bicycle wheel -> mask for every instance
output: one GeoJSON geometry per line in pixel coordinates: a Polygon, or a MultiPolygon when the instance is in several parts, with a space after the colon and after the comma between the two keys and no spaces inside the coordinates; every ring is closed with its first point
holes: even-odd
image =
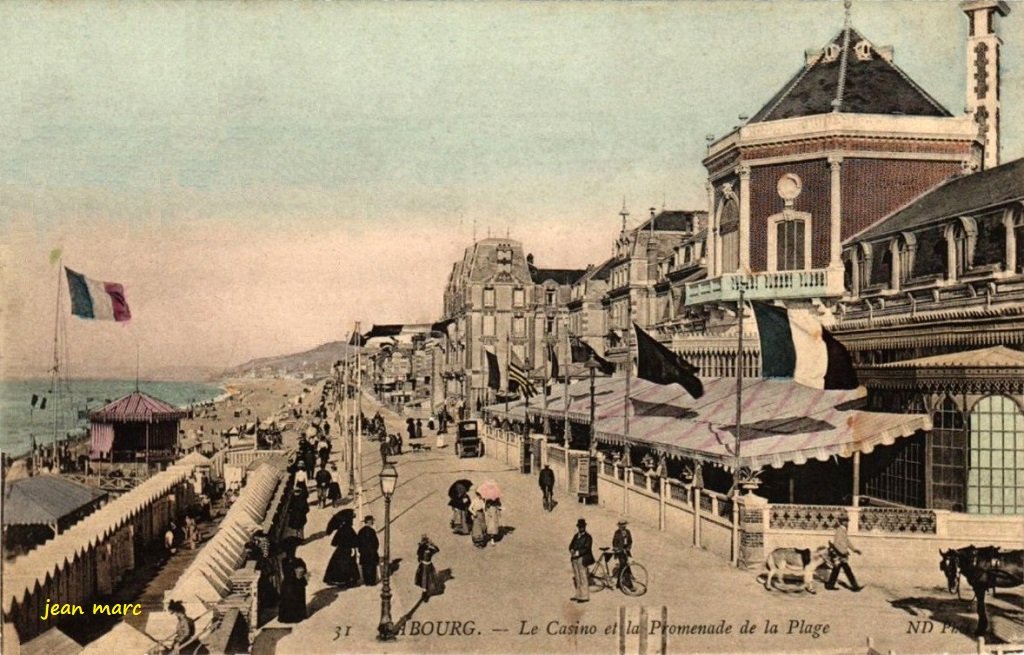
{"type": "Polygon", "coordinates": [[[588,570],[588,587],[591,592],[598,592],[608,587],[609,583],[608,576],[602,574],[600,565],[596,565],[593,569],[588,570]]]}
{"type": "Polygon", "coordinates": [[[648,574],[646,568],[642,565],[632,560],[620,570],[618,579],[619,587],[624,594],[631,596],[640,596],[646,593],[648,586],[648,574]]]}

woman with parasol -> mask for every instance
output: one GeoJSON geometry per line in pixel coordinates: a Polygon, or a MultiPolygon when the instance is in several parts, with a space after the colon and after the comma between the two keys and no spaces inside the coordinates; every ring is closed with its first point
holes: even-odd
{"type": "Polygon", "coordinates": [[[478,490],[472,494],[469,509],[472,518],[471,531],[471,538],[475,546],[479,548],[486,546],[487,540],[487,536],[485,530],[485,503],[478,490]]]}
{"type": "Polygon", "coordinates": [[[327,534],[335,532],[331,543],[335,548],[334,553],[330,559],[324,575],[324,582],[345,589],[358,586],[359,582],[359,573],[356,562],[355,551],[359,545],[358,537],[352,526],[354,515],[353,510],[348,509],[338,512],[330,521],[326,530],[327,534]]]}
{"type": "Polygon", "coordinates": [[[467,479],[460,479],[451,485],[448,491],[449,499],[449,506],[452,507],[453,513],[451,524],[452,529],[455,534],[464,535],[470,534],[470,523],[471,519],[469,514],[470,500],[468,492],[472,486],[472,482],[467,479]]]}
{"type": "Polygon", "coordinates": [[[480,486],[479,493],[484,502],[484,515],[486,534],[491,546],[495,546],[501,537],[501,514],[502,508],[500,488],[492,481],[487,481],[480,486]]]}

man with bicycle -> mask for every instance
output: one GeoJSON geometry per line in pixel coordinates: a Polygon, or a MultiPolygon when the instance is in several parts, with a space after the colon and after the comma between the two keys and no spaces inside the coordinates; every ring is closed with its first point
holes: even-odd
{"type": "Polygon", "coordinates": [[[623,570],[623,574],[620,583],[622,587],[631,590],[633,587],[633,583],[630,569],[626,566],[631,555],[631,550],[633,543],[631,532],[626,527],[628,523],[624,518],[618,522],[616,531],[613,536],[611,553],[606,553],[606,557],[616,556],[617,562],[612,575],[617,578],[619,570],[623,570]]]}

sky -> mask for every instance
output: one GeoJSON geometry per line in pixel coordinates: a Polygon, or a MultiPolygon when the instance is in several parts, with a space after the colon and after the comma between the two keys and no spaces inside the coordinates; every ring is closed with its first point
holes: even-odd
{"type": "MultiPolygon", "coordinates": [[[[180,367],[224,368],[256,357],[295,352],[347,336],[355,325],[438,320],[450,266],[474,239],[507,234],[521,241],[542,268],[582,268],[609,255],[623,201],[638,220],[650,208],[705,209],[703,158],[709,135],[721,136],[759,109],[804,63],[804,49],[823,47],[843,26],[843,3],[807,0],[799,2],[514,3],[44,2],[0,2],[0,364],[0,378],[44,375],[51,365],[59,270],[48,255],[60,247],[64,264],[94,279],[123,283],[134,318],[128,325],[70,319],[66,326],[72,374],[117,376],[135,372],[137,354],[143,376],[161,377],[180,367]]],[[[954,114],[964,108],[966,19],[954,1],[856,1],[852,22],[874,45],[894,45],[896,63],[954,114]]],[[[1024,156],[1024,2],[1011,2],[1012,14],[1001,20],[1003,161],[1024,156]]]]}

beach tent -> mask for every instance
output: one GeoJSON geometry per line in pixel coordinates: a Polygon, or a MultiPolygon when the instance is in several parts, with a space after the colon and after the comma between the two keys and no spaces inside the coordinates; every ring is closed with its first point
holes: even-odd
{"type": "MultiPolygon", "coordinates": [[[[30,641],[21,645],[21,655],[78,655],[82,650],[82,646],[57,628],[53,627],[30,641]]],[[[4,645],[4,650],[6,654],[8,646],[13,644],[7,640],[5,634],[4,645]]]]}
{"type": "MultiPolygon", "coordinates": [[[[121,653],[144,654],[151,652],[160,652],[158,642],[154,639],[125,622],[117,623],[114,628],[80,650],[82,655],[107,655],[111,653],[121,653]]],[[[158,635],[162,638],[172,635],[158,635]]]]}
{"type": "Polygon", "coordinates": [[[99,508],[108,498],[107,492],[74,481],[65,477],[47,474],[16,479],[4,484],[4,510],[3,514],[4,548],[9,553],[25,552],[62,532],[99,508]]]}

